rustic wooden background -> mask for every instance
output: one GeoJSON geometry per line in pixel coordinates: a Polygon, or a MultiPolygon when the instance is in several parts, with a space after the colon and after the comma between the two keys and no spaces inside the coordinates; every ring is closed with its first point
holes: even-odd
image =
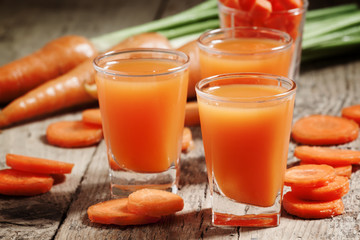
{"type": "MultiPolygon", "coordinates": [[[[78,149],[63,149],[46,144],[45,131],[48,124],[61,120],[81,119],[81,108],[71,110],[55,114],[6,129],[0,133],[0,168],[5,168],[5,153],[15,153],[76,163],[73,173],[67,176],[66,181],[53,187],[49,193],[30,198],[0,196],[0,239],[227,239],[360,239],[360,172],[354,171],[351,181],[351,190],[344,198],[345,212],[342,216],[321,220],[302,220],[291,216],[283,212],[280,226],[275,228],[220,228],[211,226],[210,202],[200,128],[196,127],[192,128],[196,148],[189,153],[182,155],[180,189],[179,193],[185,200],[185,209],[174,216],[165,217],[160,223],[143,226],[130,227],[104,226],[90,223],[85,212],[90,205],[111,198],[107,173],[107,164],[104,141],[97,146],[78,149]]],[[[39,48],[51,39],[67,34],[79,34],[90,38],[129,26],[136,25],[179,12],[197,4],[203,0],[107,0],[101,1],[73,0],[0,0],[0,65],[25,55],[39,48]]],[[[324,114],[339,115],[343,106],[360,103],[360,56],[347,56],[318,61],[302,66],[301,77],[299,81],[294,120],[309,114],[324,114]]],[[[342,3],[346,1],[310,1],[310,8],[342,3]]],[[[360,139],[340,147],[360,149],[360,139]]],[[[297,161],[292,155],[295,144],[291,143],[289,155],[289,166],[297,161]]]]}

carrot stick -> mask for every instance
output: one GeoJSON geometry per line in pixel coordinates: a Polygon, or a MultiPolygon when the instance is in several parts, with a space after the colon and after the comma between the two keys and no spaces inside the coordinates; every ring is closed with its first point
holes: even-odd
{"type": "Polygon", "coordinates": [[[360,125],[360,105],[351,105],[353,106],[349,106],[342,109],[342,117],[343,117],[354,120],[356,122],[360,125]]]}
{"type": "Polygon", "coordinates": [[[192,133],[190,129],[186,127],[185,126],[183,130],[182,145],[182,151],[185,152],[190,151],[191,149],[194,145],[194,143],[192,139],[192,133]]]}
{"type": "Polygon", "coordinates": [[[98,109],[88,109],[83,111],[82,114],[82,121],[86,123],[93,124],[97,125],[102,126],[102,121],[101,116],[100,109],[96,108],[98,109]]]}
{"type": "Polygon", "coordinates": [[[62,121],[56,122],[51,124],[47,127],[46,134],[47,139],[49,143],[55,146],[64,147],[64,148],[83,147],[93,145],[101,141],[103,137],[102,128],[98,126],[94,125],[87,124],[81,121],[62,121]]]}
{"type": "Polygon", "coordinates": [[[294,123],[292,131],[292,137],[296,142],[304,144],[313,145],[327,145],[342,144],[350,142],[354,140],[358,137],[359,130],[359,126],[352,120],[340,117],[324,115],[311,115],[303,118],[294,123]]]}
{"type": "Polygon", "coordinates": [[[298,198],[291,192],[287,192],[283,198],[283,206],[286,211],[290,214],[294,215],[301,218],[310,219],[316,219],[327,218],[339,215],[344,212],[344,206],[342,200],[338,199],[330,201],[310,201],[302,200],[298,198]]]}
{"type": "Polygon", "coordinates": [[[287,169],[285,173],[285,177],[284,184],[288,186],[311,187],[318,187],[323,186],[334,180],[336,176],[334,168],[328,165],[323,164],[323,165],[308,164],[304,165],[300,165],[287,169]]]}
{"type": "Polygon", "coordinates": [[[127,197],[120,199],[116,199],[103,202],[90,206],[87,211],[88,216],[91,222],[99,223],[104,224],[126,225],[136,225],[152,223],[159,221],[161,217],[153,217],[132,213],[127,209],[128,201],[127,197]]]}
{"type": "Polygon", "coordinates": [[[32,196],[37,195],[48,192],[51,188],[54,182],[53,178],[47,175],[20,171],[13,169],[4,169],[0,171],[0,194],[6,195],[17,196],[32,196]]]}
{"type": "Polygon", "coordinates": [[[37,51],[27,56],[7,64],[0,67],[0,103],[8,102],[22,95],[37,86],[43,83],[67,72],[85,60],[96,55],[96,50],[90,41],[85,38],[78,36],[72,35],[58,38],[50,42],[37,51]]]}
{"type": "Polygon", "coordinates": [[[200,123],[200,119],[199,114],[198,105],[196,101],[191,101],[193,102],[187,102],[185,110],[185,126],[198,126],[200,123]]]}
{"type": "Polygon", "coordinates": [[[147,188],[136,191],[130,194],[128,198],[128,210],[135,213],[150,216],[162,216],[172,214],[183,209],[184,203],[183,199],[179,196],[173,193],[161,190],[155,189],[145,189],[147,188]]]}
{"type": "Polygon", "coordinates": [[[6,164],[13,169],[28,172],[47,174],[60,174],[71,173],[74,164],[70,163],[45,159],[13,154],[6,154],[6,164]]]}
{"type": "Polygon", "coordinates": [[[347,177],[340,176],[336,176],[336,178],[331,182],[327,185],[320,187],[313,188],[311,187],[299,187],[295,185],[291,187],[293,194],[298,198],[303,200],[316,201],[329,201],[338,199],[344,196],[349,190],[349,181],[347,177]]]}
{"type": "Polygon", "coordinates": [[[323,147],[301,146],[297,146],[294,151],[294,156],[300,159],[302,162],[310,164],[327,164],[333,166],[339,166],[355,164],[360,164],[360,151],[345,149],[338,149],[327,147],[323,147]]]}
{"type": "MultiPolygon", "coordinates": [[[[16,99],[0,111],[0,128],[8,127],[12,124],[61,110],[66,108],[96,101],[96,100],[87,93],[84,86],[85,83],[95,83],[95,73],[92,64],[92,60],[87,60],[70,71],[63,75],[45,83],[30,91],[24,95],[16,99]]],[[[134,36],[130,39],[125,40],[114,47],[113,50],[134,47],[168,46],[169,44],[167,39],[159,34],[153,33],[148,33],[134,36]]]]}

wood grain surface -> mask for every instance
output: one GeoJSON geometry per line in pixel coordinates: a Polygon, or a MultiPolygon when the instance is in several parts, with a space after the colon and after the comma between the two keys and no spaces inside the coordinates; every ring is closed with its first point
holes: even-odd
{"type": "MultiPolygon", "coordinates": [[[[211,221],[210,199],[200,127],[191,128],[195,142],[195,149],[188,153],[182,155],[179,195],[185,199],[185,209],[176,215],[164,218],[158,223],[149,225],[130,227],[106,226],[91,223],[87,217],[86,210],[90,205],[110,198],[110,193],[105,144],[103,140],[99,145],[80,149],[63,149],[47,144],[45,136],[46,127],[51,123],[61,120],[73,120],[81,118],[81,107],[18,125],[4,130],[0,134],[0,168],[5,168],[5,153],[14,153],[76,163],[73,171],[63,183],[54,186],[49,193],[34,197],[9,197],[0,195],[0,239],[161,239],[320,239],[360,239],[360,171],[354,171],[351,180],[350,192],[344,197],[345,213],[337,217],[320,220],[304,220],[282,213],[280,226],[273,228],[221,228],[212,226],[211,221]]],[[[40,0],[22,1],[0,0],[0,65],[21,57],[37,49],[52,39],[67,34],[78,34],[90,38],[122,28],[143,23],[179,12],[197,4],[203,0],[133,0],[129,1],[121,0],[88,1],[84,0],[40,0]]],[[[304,116],[312,114],[324,114],[339,115],[342,107],[360,103],[360,56],[349,56],[341,58],[314,62],[303,66],[298,86],[294,116],[294,121],[304,116]]],[[[288,166],[296,164],[298,160],[293,157],[294,142],[290,146],[288,166]]],[[[360,150],[360,139],[340,147],[360,150]]]]}

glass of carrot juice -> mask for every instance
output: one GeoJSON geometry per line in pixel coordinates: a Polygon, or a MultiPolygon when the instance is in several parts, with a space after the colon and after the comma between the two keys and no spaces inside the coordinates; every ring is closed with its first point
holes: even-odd
{"type": "Polygon", "coordinates": [[[161,49],[129,49],[123,51],[111,52],[98,56],[94,61],[94,67],[96,71],[96,81],[104,135],[107,147],[107,153],[110,171],[111,193],[116,196],[126,196],[134,191],[145,187],[161,189],[176,192],[179,174],[179,164],[187,93],[189,57],[185,54],[177,51],[161,49]]]}
{"type": "Polygon", "coordinates": [[[288,78],[276,75],[259,73],[228,73],[214,76],[204,79],[197,83],[196,87],[202,134],[212,202],[212,220],[214,225],[235,226],[278,226],[280,219],[280,215],[284,175],[286,167],[288,150],[296,87],[296,83],[288,78]]]}
{"type": "Polygon", "coordinates": [[[279,75],[288,77],[290,72],[291,64],[291,51],[292,39],[287,33],[272,29],[253,27],[240,27],[236,28],[228,28],[211,30],[202,34],[198,39],[200,68],[201,78],[212,76],[219,74],[235,72],[259,72],[279,75]]]}
{"type": "Polygon", "coordinates": [[[293,53],[292,58],[292,62],[293,62],[289,77],[298,81],[301,61],[302,39],[306,12],[309,4],[309,0],[300,0],[296,1],[284,0],[278,0],[266,1],[267,4],[260,6],[254,1],[221,0],[218,0],[218,5],[220,22],[221,28],[228,28],[248,26],[258,27],[262,27],[280,30],[289,34],[293,40],[293,44],[292,49],[293,53]]]}

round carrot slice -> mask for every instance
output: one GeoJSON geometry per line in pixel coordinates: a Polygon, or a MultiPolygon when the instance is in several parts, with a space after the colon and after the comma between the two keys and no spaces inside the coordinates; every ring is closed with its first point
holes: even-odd
{"type": "Polygon", "coordinates": [[[308,164],[302,165],[295,166],[286,170],[285,175],[285,185],[289,186],[308,187],[318,187],[323,186],[334,180],[336,175],[334,168],[328,165],[323,164],[323,165],[308,164]]]}
{"type": "Polygon", "coordinates": [[[93,124],[97,125],[102,126],[102,121],[101,116],[100,109],[87,109],[82,112],[82,121],[86,123],[93,124]]]}
{"type": "Polygon", "coordinates": [[[13,154],[6,154],[6,164],[12,168],[17,170],[36,173],[51,174],[60,174],[71,173],[74,164],[70,163],[52,160],[33,157],[19,155],[13,154]]]}
{"type": "Polygon", "coordinates": [[[342,117],[344,117],[353,120],[359,124],[360,124],[360,105],[351,105],[353,106],[346,107],[342,109],[342,117]]]}
{"type": "Polygon", "coordinates": [[[336,176],[334,180],[328,184],[324,186],[315,188],[307,187],[300,187],[296,186],[296,185],[291,187],[292,191],[296,197],[297,197],[304,200],[308,200],[313,201],[311,200],[320,201],[329,201],[341,198],[343,196],[349,191],[349,181],[347,177],[340,176],[336,176]]]}
{"type": "Polygon", "coordinates": [[[327,145],[342,144],[353,141],[358,137],[359,127],[355,121],[344,118],[334,116],[322,115],[312,115],[298,120],[293,126],[292,131],[292,137],[295,141],[303,144],[316,145],[327,145]]]}
{"type": "Polygon", "coordinates": [[[344,166],[334,167],[335,172],[337,176],[343,176],[349,178],[351,177],[352,171],[352,165],[348,165],[344,166]]]}
{"type": "Polygon", "coordinates": [[[153,189],[141,189],[130,194],[129,196],[128,207],[129,211],[140,214],[151,216],[162,216],[172,214],[183,209],[184,205],[183,199],[179,196],[173,193],[161,190],[153,189]]]}
{"type": "Polygon", "coordinates": [[[59,121],[61,122],[56,122],[49,125],[46,132],[46,136],[49,143],[56,146],[68,148],[77,147],[83,147],[93,145],[101,141],[103,137],[102,128],[98,126],[87,124],[81,121],[59,121]]]}
{"type": "Polygon", "coordinates": [[[344,205],[341,198],[336,200],[328,201],[310,201],[302,200],[298,198],[291,192],[287,192],[283,198],[283,206],[286,211],[290,214],[294,215],[301,218],[310,219],[317,219],[333,217],[342,214],[344,211],[344,205]]]}
{"type": "Polygon", "coordinates": [[[32,196],[37,195],[48,192],[51,188],[54,181],[52,177],[48,175],[33,173],[26,172],[13,169],[4,169],[0,171],[0,194],[6,195],[17,196],[32,196]]]}
{"type": "Polygon", "coordinates": [[[327,164],[333,166],[341,166],[360,163],[360,151],[345,149],[338,149],[327,147],[303,146],[297,146],[294,151],[294,156],[295,156],[305,163],[316,164],[327,164]]]}
{"type": "Polygon", "coordinates": [[[137,214],[129,212],[127,208],[128,200],[126,197],[121,199],[116,199],[103,202],[90,206],[87,211],[89,219],[93,222],[98,223],[105,224],[128,225],[136,225],[152,223],[159,221],[161,217],[153,217],[142,215],[137,214]]]}

